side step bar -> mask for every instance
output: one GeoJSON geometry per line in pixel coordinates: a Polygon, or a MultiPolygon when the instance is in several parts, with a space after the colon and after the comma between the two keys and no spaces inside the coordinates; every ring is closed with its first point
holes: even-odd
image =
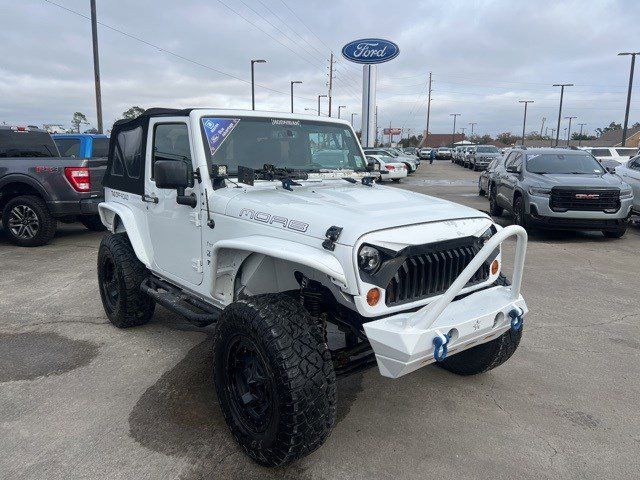
{"type": "Polygon", "coordinates": [[[170,310],[184,317],[190,322],[199,327],[204,327],[216,322],[223,311],[219,308],[211,305],[182,291],[170,284],[164,281],[154,277],[149,277],[142,282],[140,287],[142,291],[154,299],[157,303],[170,310]],[[195,309],[188,308],[186,304],[195,309]]]}

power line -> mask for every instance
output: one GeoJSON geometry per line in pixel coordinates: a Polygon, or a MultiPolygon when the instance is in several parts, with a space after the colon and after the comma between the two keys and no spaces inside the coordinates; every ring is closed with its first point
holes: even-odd
{"type": "MultiPolygon", "coordinates": [[[[158,51],[192,64],[209,70],[224,76],[237,80],[246,84],[251,84],[251,82],[238,76],[221,70],[193,59],[189,58],[129,33],[100,21],[96,23],[101,26],[145,45],[158,51]]],[[[59,4],[50,0],[43,0],[44,2],[62,9],[68,12],[85,19],[91,21],[90,17],[82,13],[59,4]]],[[[272,92],[289,96],[289,92],[286,92],[271,88],[261,84],[256,83],[256,85],[264,89],[272,92]]],[[[315,101],[315,98],[296,96],[296,98],[313,101],[315,101]]]]}

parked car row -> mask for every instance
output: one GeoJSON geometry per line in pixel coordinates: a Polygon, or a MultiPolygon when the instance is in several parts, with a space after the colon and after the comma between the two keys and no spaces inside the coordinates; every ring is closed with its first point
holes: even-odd
{"type": "Polygon", "coordinates": [[[381,167],[381,181],[388,179],[392,179],[398,181],[406,176],[414,173],[419,167],[421,159],[413,155],[406,154],[402,149],[396,148],[387,148],[379,147],[377,148],[366,148],[363,150],[369,161],[377,162],[381,167]],[[395,166],[399,164],[405,166],[404,173],[395,166]],[[385,172],[389,172],[393,171],[393,176],[388,176],[385,172]]]}
{"type": "Polygon", "coordinates": [[[49,133],[36,127],[0,126],[0,210],[3,228],[10,241],[21,246],[40,246],[50,241],[55,234],[58,220],[66,223],[79,221],[90,230],[104,230],[98,214],[98,205],[104,198],[102,179],[106,166],[108,146],[108,137],[101,135],[80,134],[76,135],[55,135],[53,139],[49,133]]]}
{"type": "Polygon", "coordinates": [[[485,170],[492,161],[501,156],[501,152],[497,147],[490,145],[469,145],[465,146],[456,146],[453,150],[452,162],[475,171],[485,170]]]}
{"type": "Polygon", "coordinates": [[[490,214],[498,216],[506,210],[513,215],[515,223],[527,229],[540,228],[587,230],[600,230],[606,237],[619,238],[625,234],[632,212],[640,214],[640,156],[628,161],[616,174],[609,173],[590,153],[579,149],[534,148],[530,149],[512,149],[507,155],[494,159],[480,176],[478,182],[478,194],[488,197],[490,214]],[[629,183],[636,185],[633,189],[629,183]]]}

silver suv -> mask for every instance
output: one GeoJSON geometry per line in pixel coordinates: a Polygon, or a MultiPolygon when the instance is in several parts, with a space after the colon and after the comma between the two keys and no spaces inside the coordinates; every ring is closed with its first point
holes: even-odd
{"type": "Polygon", "coordinates": [[[601,230],[606,237],[621,238],[625,233],[633,202],[632,188],[615,175],[610,174],[589,154],[580,150],[542,148],[513,150],[505,160],[504,167],[496,169],[490,180],[489,192],[490,210],[491,215],[501,215],[504,209],[512,212],[516,223],[526,228],[533,227],[562,229],[601,230]]]}

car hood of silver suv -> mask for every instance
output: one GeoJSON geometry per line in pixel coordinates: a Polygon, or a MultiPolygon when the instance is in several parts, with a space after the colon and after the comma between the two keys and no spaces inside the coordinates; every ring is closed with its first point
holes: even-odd
{"type": "Polygon", "coordinates": [[[607,188],[621,188],[625,186],[621,179],[615,175],[607,174],[602,175],[598,174],[589,175],[581,174],[543,174],[527,173],[528,183],[532,186],[548,187],[551,188],[555,186],[572,187],[579,187],[588,188],[592,187],[607,188]]]}

